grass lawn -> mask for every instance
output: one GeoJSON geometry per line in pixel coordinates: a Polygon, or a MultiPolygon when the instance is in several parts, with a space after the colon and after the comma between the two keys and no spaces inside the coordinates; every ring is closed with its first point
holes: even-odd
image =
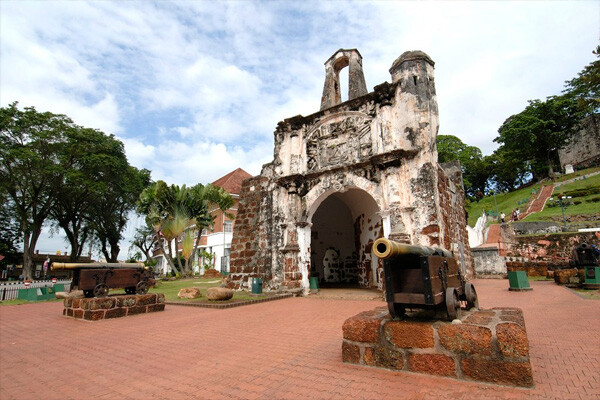
{"type": "Polygon", "coordinates": [[[599,300],[600,300],[600,291],[596,289],[571,289],[586,299],[599,300]]]}
{"type": "Polygon", "coordinates": [[[30,301],[18,299],[13,299],[15,300],[10,300],[0,301],[0,306],[5,305],[14,305],[33,304],[43,302],[47,302],[51,301],[56,302],[61,302],[64,300],[60,299],[52,299],[36,301],[30,301]]]}
{"type": "Polygon", "coordinates": [[[190,279],[183,279],[175,281],[157,281],[159,285],[149,290],[150,292],[163,293],[165,296],[166,301],[197,302],[202,302],[219,304],[224,303],[232,303],[246,300],[257,299],[261,299],[272,296],[272,294],[265,293],[258,295],[253,295],[246,291],[234,291],[234,295],[232,299],[225,301],[209,301],[206,297],[206,289],[213,287],[218,287],[221,283],[221,279],[217,278],[194,278],[190,279]],[[201,289],[203,297],[196,299],[180,299],[177,296],[181,288],[197,287],[201,289]]]}

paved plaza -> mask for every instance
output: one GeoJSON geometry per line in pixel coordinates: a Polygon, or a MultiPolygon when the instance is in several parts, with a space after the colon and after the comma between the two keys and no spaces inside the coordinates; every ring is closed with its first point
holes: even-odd
{"type": "Polygon", "coordinates": [[[534,389],[521,389],[343,364],[341,360],[342,324],[350,316],[386,303],[376,300],[343,300],[332,298],[293,298],[222,310],[168,305],[164,312],[93,322],[72,319],[62,316],[62,303],[54,302],[0,307],[0,399],[237,399],[571,399],[600,399],[600,301],[585,300],[569,290],[547,281],[532,282],[532,292],[508,292],[508,280],[474,280],[482,307],[519,307],[524,311],[535,383],[534,389]]]}

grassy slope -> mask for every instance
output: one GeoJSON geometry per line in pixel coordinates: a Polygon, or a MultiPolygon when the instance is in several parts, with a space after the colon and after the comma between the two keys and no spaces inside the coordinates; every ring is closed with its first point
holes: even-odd
{"type": "MultiPolygon", "coordinates": [[[[582,203],[570,205],[565,209],[565,215],[600,214],[600,202],[592,202],[588,200],[599,197],[598,193],[590,195],[573,198],[570,201],[577,201],[582,203]]],[[[553,199],[567,192],[579,189],[598,187],[600,187],[600,175],[595,175],[595,176],[557,187],[553,194],[553,199]]],[[[527,221],[546,221],[558,218],[562,218],[562,212],[561,207],[550,207],[546,206],[543,211],[532,215],[525,219],[527,221]]]]}
{"type": "MultiPolygon", "coordinates": [[[[540,188],[540,183],[508,193],[496,194],[496,200],[498,213],[505,212],[507,220],[510,217],[512,210],[519,207],[523,213],[526,207],[526,204],[518,204],[519,201],[525,200],[533,196],[532,191],[540,188]]],[[[468,222],[469,226],[474,226],[477,220],[481,215],[484,210],[489,211],[495,211],[496,207],[494,201],[494,196],[486,196],[478,202],[473,202],[467,206],[467,211],[469,215],[468,222]]],[[[563,192],[585,187],[600,186],[600,174],[590,178],[561,186],[555,190],[554,196],[563,192]]],[[[579,214],[587,214],[598,213],[600,208],[600,203],[587,203],[583,201],[580,205],[576,205],[568,207],[565,212],[566,215],[579,214]]],[[[533,214],[524,219],[527,221],[536,221],[549,220],[553,217],[562,216],[560,207],[546,208],[542,212],[533,214]]],[[[572,174],[560,176],[556,181],[559,182],[572,179],[576,177],[600,170],[599,167],[589,169],[576,172],[572,174]]],[[[578,200],[585,200],[598,195],[593,195],[582,198],[578,200]]]]}

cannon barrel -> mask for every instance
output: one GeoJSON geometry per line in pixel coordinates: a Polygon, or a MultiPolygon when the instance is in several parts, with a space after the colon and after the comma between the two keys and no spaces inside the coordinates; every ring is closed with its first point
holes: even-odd
{"type": "Polygon", "coordinates": [[[427,256],[436,255],[448,257],[453,257],[453,255],[448,251],[444,249],[418,245],[411,245],[397,242],[384,238],[378,238],[373,244],[372,251],[378,258],[385,259],[396,257],[402,255],[407,255],[409,254],[427,256]]]}
{"type": "Polygon", "coordinates": [[[51,270],[62,270],[85,269],[91,269],[114,268],[143,268],[148,270],[149,268],[140,263],[66,263],[54,262],[51,267],[51,270]]]}

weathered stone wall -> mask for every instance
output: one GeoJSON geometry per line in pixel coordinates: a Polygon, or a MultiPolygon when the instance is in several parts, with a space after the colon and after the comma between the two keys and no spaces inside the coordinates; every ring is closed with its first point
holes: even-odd
{"type": "Polygon", "coordinates": [[[392,320],[386,308],[382,307],[374,310],[361,313],[344,321],[343,329],[342,357],[344,362],[372,367],[376,367],[442,376],[459,379],[489,382],[506,385],[529,387],[533,386],[533,380],[527,335],[522,310],[508,308],[476,311],[466,313],[459,324],[437,321],[392,320]]]}
{"type": "Polygon", "coordinates": [[[142,295],[126,295],[112,296],[101,298],[75,298],[69,297],[64,300],[64,304],[63,315],[79,319],[94,321],[106,319],[123,317],[159,311],[163,311],[165,307],[165,298],[163,293],[153,293],[142,295]]]}
{"type": "MultiPolygon", "coordinates": [[[[456,168],[449,177],[437,164],[436,138],[438,129],[438,114],[433,72],[434,62],[422,52],[406,52],[395,61],[390,70],[392,82],[376,86],[372,92],[326,108],[312,115],[289,118],[279,123],[274,134],[274,160],[264,167],[255,185],[245,185],[241,194],[240,208],[232,245],[230,282],[235,289],[244,286],[250,276],[264,276],[267,288],[308,292],[309,278],[317,274],[322,279],[341,282],[358,281],[361,285],[383,288],[381,263],[370,255],[370,246],[375,238],[382,236],[412,244],[448,246],[464,264],[470,276],[473,268],[467,240],[461,184],[460,168],[456,168]]],[[[341,54],[340,62],[352,64],[356,53],[341,54]]],[[[336,71],[341,66],[334,59],[332,66],[336,71]]],[[[336,78],[328,72],[327,79],[336,78]]]]}
{"type": "Polygon", "coordinates": [[[490,276],[506,277],[507,271],[507,264],[505,258],[500,256],[499,252],[497,247],[484,247],[480,248],[475,248],[471,249],[474,262],[475,274],[477,277],[490,276]]]}
{"type": "Polygon", "coordinates": [[[529,236],[518,236],[513,238],[507,251],[507,256],[524,258],[530,263],[542,263],[546,266],[567,266],[570,258],[573,248],[583,243],[594,244],[600,240],[600,232],[579,232],[569,234],[565,233],[561,234],[553,234],[529,236]]]}
{"type": "Polygon", "coordinates": [[[440,198],[439,203],[440,203],[442,223],[439,227],[443,227],[444,231],[442,236],[444,240],[440,245],[445,248],[454,252],[455,256],[468,273],[467,277],[472,277],[475,269],[468,236],[467,227],[467,219],[465,205],[465,196],[461,168],[459,162],[452,162],[440,165],[438,172],[438,189],[440,198]]]}
{"type": "Polygon", "coordinates": [[[575,134],[567,145],[558,151],[562,170],[568,164],[578,168],[585,168],[600,165],[600,114],[595,114],[590,116],[584,121],[582,129],[575,134]]]}
{"type": "Polygon", "coordinates": [[[272,281],[272,247],[270,230],[272,226],[271,203],[271,198],[268,186],[268,179],[260,176],[243,181],[241,190],[242,194],[236,218],[236,224],[231,246],[230,276],[230,286],[239,290],[243,286],[248,287],[248,280],[252,277],[259,277],[267,281],[272,281]]]}

